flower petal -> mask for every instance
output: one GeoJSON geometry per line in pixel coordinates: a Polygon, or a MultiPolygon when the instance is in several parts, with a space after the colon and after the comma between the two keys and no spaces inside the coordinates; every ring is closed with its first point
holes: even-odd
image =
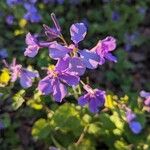
{"type": "Polygon", "coordinates": [[[117,62],[117,58],[110,53],[107,53],[105,56],[105,58],[111,61],[116,63],[117,62]]]}
{"type": "Polygon", "coordinates": [[[93,91],[95,91],[95,95],[96,101],[98,107],[102,107],[104,105],[105,101],[105,91],[97,90],[97,89],[93,91]]]}
{"type": "Polygon", "coordinates": [[[86,68],[82,60],[80,59],[82,58],[74,57],[72,58],[70,58],[70,62],[68,72],[69,72],[74,75],[79,75],[80,76],[84,74],[86,69],[86,68]]]}
{"type": "Polygon", "coordinates": [[[85,23],[77,23],[73,24],[70,28],[71,40],[76,44],[83,40],[85,38],[87,31],[87,29],[85,25],[83,24],[85,23]]]}
{"type": "Polygon", "coordinates": [[[79,97],[78,102],[78,103],[80,106],[84,106],[88,103],[89,99],[87,95],[86,93],[86,95],[79,97]]]}
{"type": "Polygon", "coordinates": [[[59,75],[59,77],[62,81],[66,83],[70,86],[75,86],[79,84],[79,82],[80,78],[78,76],[67,74],[63,74],[59,75]]]}
{"type": "Polygon", "coordinates": [[[65,57],[65,56],[70,50],[67,48],[59,44],[55,41],[55,42],[52,43],[49,47],[49,56],[54,59],[62,58],[65,57]]]}
{"type": "Polygon", "coordinates": [[[87,68],[92,69],[98,68],[97,67],[99,63],[100,59],[100,58],[96,53],[85,49],[86,50],[79,51],[80,55],[81,59],[82,57],[83,62],[87,68]]]}
{"type": "Polygon", "coordinates": [[[36,77],[38,77],[38,73],[37,73],[30,71],[26,70],[22,70],[20,74],[20,83],[22,87],[27,88],[32,86],[32,79],[36,77]]]}
{"type": "Polygon", "coordinates": [[[41,80],[38,85],[38,90],[44,94],[45,95],[46,95],[50,94],[53,90],[53,84],[54,80],[48,76],[47,76],[41,80]]]}
{"type": "Polygon", "coordinates": [[[56,101],[58,102],[62,102],[62,99],[66,96],[67,92],[66,86],[63,84],[59,82],[61,81],[55,80],[55,82],[53,88],[53,96],[55,100],[56,101]]]}
{"type": "Polygon", "coordinates": [[[30,34],[32,33],[29,32],[26,36],[26,39],[25,40],[27,45],[34,45],[36,42],[36,40],[34,36],[30,34]]]}
{"type": "Polygon", "coordinates": [[[141,132],[142,128],[142,127],[140,123],[136,121],[133,121],[129,123],[129,126],[133,133],[138,134],[141,132]]]}
{"type": "Polygon", "coordinates": [[[60,58],[57,63],[55,67],[55,70],[59,71],[63,71],[67,69],[69,67],[69,63],[70,59],[68,56],[63,57],[65,58],[60,58]]]}
{"type": "Polygon", "coordinates": [[[97,113],[99,111],[96,98],[95,97],[91,97],[90,100],[89,104],[89,108],[90,112],[95,113],[97,113]]]}

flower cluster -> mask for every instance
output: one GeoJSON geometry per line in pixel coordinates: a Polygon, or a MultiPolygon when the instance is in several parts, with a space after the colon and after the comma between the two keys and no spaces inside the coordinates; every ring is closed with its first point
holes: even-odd
{"type": "Polygon", "coordinates": [[[54,23],[55,28],[48,27],[47,25],[43,25],[45,34],[48,39],[47,41],[39,41],[35,36],[30,33],[26,34],[26,41],[27,47],[25,50],[24,55],[32,58],[35,57],[42,48],[48,48],[50,58],[51,58],[57,61],[56,66],[52,65],[47,68],[47,75],[43,79],[39,81],[38,89],[43,95],[47,95],[52,94],[54,98],[57,102],[61,102],[67,94],[67,86],[76,87],[80,82],[83,84],[83,88],[88,92],[83,96],[79,97],[78,103],[82,106],[88,104],[91,112],[98,112],[99,108],[103,106],[105,101],[105,92],[97,89],[93,90],[90,86],[83,83],[80,78],[85,72],[87,68],[90,69],[96,69],[100,65],[104,64],[106,60],[112,61],[113,62],[117,62],[117,58],[110,53],[116,48],[116,41],[114,37],[109,36],[102,40],[99,40],[95,47],[91,49],[86,48],[82,49],[79,48],[79,43],[84,40],[87,33],[87,29],[84,23],[76,23],[70,26],[70,32],[72,44],[68,44],[63,37],[61,28],[56,18],[54,13],[52,12],[51,17],[54,23]],[[63,43],[58,43],[56,39],[62,39],[63,43]]]}
{"type": "MultiPolygon", "coordinates": [[[[7,5],[11,7],[12,7],[16,5],[20,5],[19,4],[23,6],[25,8],[26,12],[24,15],[24,19],[33,23],[40,22],[41,18],[41,15],[40,15],[38,10],[35,5],[37,1],[38,0],[31,0],[27,1],[23,0],[7,0],[7,5]]],[[[7,23],[10,25],[11,25],[13,24],[14,16],[10,15],[8,17],[7,15],[6,22],[7,23]]]]}

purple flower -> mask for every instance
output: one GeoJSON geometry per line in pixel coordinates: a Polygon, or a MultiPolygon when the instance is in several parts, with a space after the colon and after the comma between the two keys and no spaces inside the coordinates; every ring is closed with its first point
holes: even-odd
{"type": "Polygon", "coordinates": [[[63,4],[64,2],[64,0],[54,0],[59,4],[63,4]]]}
{"type": "Polygon", "coordinates": [[[57,59],[61,58],[70,53],[74,53],[75,57],[77,57],[79,58],[78,61],[79,63],[79,59],[82,61],[85,66],[86,67],[90,69],[95,69],[98,65],[100,60],[98,55],[94,52],[90,51],[86,49],[82,50],[79,50],[78,46],[78,42],[79,42],[84,39],[84,38],[86,34],[86,28],[83,23],[75,23],[77,24],[73,24],[70,29],[71,36],[71,40],[75,43],[68,46],[63,46],[55,42],[49,46],[49,54],[53,59],[57,59]],[[81,57],[78,57],[79,56],[81,57]]]}
{"type": "Polygon", "coordinates": [[[137,32],[133,32],[135,33],[125,33],[124,37],[125,49],[126,51],[130,51],[133,46],[133,44],[134,46],[139,37],[139,33],[137,32]]]}
{"type": "Polygon", "coordinates": [[[141,132],[142,128],[141,124],[137,121],[131,121],[129,124],[129,126],[133,133],[138,134],[141,132]]]}
{"type": "Polygon", "coordinates": [[[140,7],[137,9],[140,14],[144,16],[147,10],[148,9],[144,7],[140,7]]]}
{"type": "Polygon", "coordinates": [[[114,56],[109,52],[113,51],[116,47],[116,39],[110,36],[107,37],[101,41],[101,40],[99,41],[95,47],[90,50],[96,52],[99,56],[100,57],[100,61],[99,64],[101,65],[105,63],[105,59],[106,59],[110,61],[117,62],[117,60],[115,56],[114,56]]]}
{"type": "Polygon", "coordinates": [[[34,4],[38,1],[36,0],[28,0],[30,1],[30,3],[34,4]]]}
{"type": "Polygon", "coordinates": [[[20,79],[20,83],[23,88],[28,88],[32,86],[32,81],[35,77],[39,77],[39,74],[36,72],[30,71],[22,67],[22,65],[20,65],[16,64],[16,60],[13,61],[13,62],[9,67],[11,74],[11,81],[14,82],[17,80],[18,77],[20,79]]]}
{"type": "Polygon", "coordinates": [[[141,124],[139,123],[141,122],[136,121],[136,116],[129,108],[126,113],[126,120],[129,125],[129,126],[131,130],[134,134],[139,134],[141,132],[142,128],[141,124]]]}
{"type": "Polygon", "coordinates": [[[3,59],[8,57],[8,53],[6,49],[0,49],[0,59],[3,59]]]}
{"type": "Polygon", "coordinates": [[[20,4],[22,0],[7,0],[7,4],[10,6],[17,5],[15,4],[20,4]]]}
{"type": "Polygon", "coordinates": [[[118,21],[120,18],[120,13],[117,11],[113,11],[112,14],[112,20],[114,21],[118,21]]]}
{"type": "Polygon", "coordinates": [[[87,31],[87,29],[83,23],[77,23],[73,24],[70,28],[71,40],[76,44],[83,40],[85,38],[87,31]]]}
{"type": "Polygon", "coordinates": [[[14,21],[14,16],[12,15],[8,15],[6,18],[6,23],[9,25],[13,25],[14,21]]]}
{"type": "Polygon", "coordinates": [[[27,12],[24,16],[25,19],[32,22],[32,23],[39,22],[41,20],[41,16],[38,12],[38,11],[34,5],[29,3],[25,3],[24,6],[27,11],[27,12]]]}
{"type": "Polygon", "coordinates": [[[0,121],[0,130],[3,130],[5,127],[3,123],[3,122],[0,121]]]}
{"type": "Polygon", "coordinates": [[[26,43],[28,46],[25,51],[24,54],[26,56],[31,57],[35,57],[37,54],[40,48],[40,47],[36,38],[32,35],[30,34],[32,33],[28,33],[26,36],[26,43]]]}
{"type": "Polygon", "coordinates": [[[100,90],[96,89],[93,90],[92,88],[87,85],[83,87],[85,88],[84,89],[88,92],[83,96],[79,97],[78,102],[79,105],[84,106],[87,104],[88,104],[89,108],[89,109],[92,113],[96,113],[100,110],[98,109],[103,106],[105,101],[105,92],[100,90]]]}
{"type": "Polygon", "coordinates": [[[75,72],[72,72],[68,69],[70,69],[69,65],[70,61],[69,62],[69,57],[66,57],[62,59],[59,59],[55,67],[51,69],[48,71],[48,75],[43,79],[39,82],[38,89],[45,95],[51,94],[51,92],[54,98],[56,100],[54,101],[61,102],[63,98],[67,95],[67,89],[66,84],[70,86],[76,86],[79,82],[80,79],[79,76],[76,75],[75,72]]]}

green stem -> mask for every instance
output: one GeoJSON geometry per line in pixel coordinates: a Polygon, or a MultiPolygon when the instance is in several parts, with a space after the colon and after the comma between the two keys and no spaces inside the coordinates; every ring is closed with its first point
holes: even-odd
{"type": "Polygon", "coordinates": [[[87,131],[88,127],[89,126],[85,126],[85,127],[79,138],[75,144],[77,146],[81,143],[87,131]]]}

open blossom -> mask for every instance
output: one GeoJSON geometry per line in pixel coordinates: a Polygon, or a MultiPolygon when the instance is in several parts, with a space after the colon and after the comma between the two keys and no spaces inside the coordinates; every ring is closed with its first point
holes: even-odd
{"type": "Polygon", "coordinates": [[[126,116],[126,120],[129,125],[130,128],[133,133],[138,134],[141,132],[142,128],[141,124],[139,123],[141,122],[136,121],[136,115],[129,109],[128,111],[127,109],[126,116]]]}
{"type": "Polygon", "coordinates": [[[28,88],[32,86],[32,82],[35,77],[39,77],[39,74],[36,72],[30,71],[22,67],[22,65],[16,64],[16,63],[15,59],[13,62],[9,67],[11,75],[11,81],[14,82],[19,78],[21,86],[24,88],[28,88]]]}
{"type": "Polygon", "coordinates": [[[90,87],[87,85],[83,87],[85,88],[84,89],[88,92],[83,96],[79,97],[78,102],[79,105],[84,106],[87,104],[88,104],[89,108],[89,110],[93,113],[94,113],[98,112],[100,107],[104,106],[105,100],[105,91],[102,91],[98,89],[94,89],[94,90],[90,87]]]}
{"type": "Polygon", "coordinates": [[[65,57],[67,58],[59,59],[55,67],[51,69],[48,71],[48,75],[40,81],[38,87],[39,91],[40,91],[45,95],[52,94],[54,98],[57,102],[61,102],[63,98],[67,95],[67,89],[66,84],[70,86],[76,86],[79,82],[80,79],[76,72],[77,70],[73,72],[70,67],[70,62],[69,57],[65,57]]]}
{"type": "Polygon", "coordinates": [[[105,59],[106,59],[110,61],[117,62],[117,58],[110,53],[114,50],[115,50],[116,46],[116,39],[110,36],[109,36],[104,39],[99,41],[95,47],[90,50],[93,51],[94,51],[99,55],[100,59],[99,64],[101,65],[105,63],[105,59]]]}
{"type": "Polygon", "coordinates": [[[74,53],[74,56],[72,58],[76,57],[80,58],[78,60],[79,62],[79,60],[83,62],[85,66],[86,67],[90,69],[95,69],[97,67],[100,60],[98,55],[94,52],[87,50],[88,49],[79,50],[78,45],[79,42],[83,40],[86,34],[86,30],[87,30],[84,24],[82,23],[75,23],[77,24],[73,24],[70,29],[71,38],[74,43],[68,46],[67,45],[63,46],[64,45],[58,44],[55,40],[49,47],[49,54],[51,58],[56,59],[62,58],[66,55],[72,53],[74,53]]]}

